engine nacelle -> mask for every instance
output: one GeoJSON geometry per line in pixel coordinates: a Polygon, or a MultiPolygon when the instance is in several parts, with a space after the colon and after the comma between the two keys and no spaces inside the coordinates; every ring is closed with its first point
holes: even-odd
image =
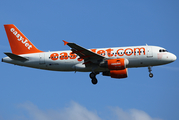
{"type": "Polygon", "coordinates": [[[103,76],[111,76],[111,78],[120,78],[118,79],[123,78],[127,78],[128,76],[128,71],[126,67],[125,69],[121,70],[114,70],[103,72],[103,76]]]}
{"type": "Polygon", "coordinates": [[[100,67],[108,68],[110,70],[122,70],[126,68],[126,65],[130,64],[128,63],[130,62],[126,59],[122,58],[117,58],[119,59],[109,59],[105,61],[100,64],[100,67]]]}

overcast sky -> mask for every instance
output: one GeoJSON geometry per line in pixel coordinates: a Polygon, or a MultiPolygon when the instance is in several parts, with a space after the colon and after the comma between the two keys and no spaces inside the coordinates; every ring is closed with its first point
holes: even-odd
{"type": "MultiPolygon", "coordinates": [[[[179,120],[179,63],[177,59],[175,62],[165,65],[152,68],[153,78],[149,78],[148,68],[132,68],[128,70],[129,74],[128,78],[119,80],[99,75],[97,77],[99,81],[97,85],[92,85],[91,81],[89,77],[89,73],[59,72],[55,72],[35,69],[17,66],[0,62],[0,120],[90,120],[179,120]]],[[[40,0],[33,1],[11,0],[0,0],[0,33],[1,37],[0,48],[0,58],[7,56],[3,52],[11,52],[6,34],[3,25],[6,24],[15,24],[38,49],[45,51],[71,50],[68,46],[64,46],[62,40],[73,42],[87,48],[122,47],[122,46],[151,45],[160,46],[165,48],[177,56],[179,56],[179,1],[175,0],[110,0],[75,0],[58,0],[54,1],[40,0]]]]}

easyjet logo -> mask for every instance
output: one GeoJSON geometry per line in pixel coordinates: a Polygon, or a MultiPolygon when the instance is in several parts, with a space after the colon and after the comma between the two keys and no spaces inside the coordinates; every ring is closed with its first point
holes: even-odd
{"type": "Polygon", "coordinates": [[[120,65],[122,63],[111,63],[111,65],[120,65]]]}
{"type": "MultiPolygon", "coordinates": [[[[104,50],[91,49],[92,52],[99,54],[103,56],[114,57],[120,56],[124,56],[124,55],[128,56],[135,55],[133,56],[139,55],[143,55],[141,54],[145,55],[145,48],[143,47],[139,48],[134,48],[118,49],[116,52],[112,49],[111,48],[104,50]]],[[[66,52],[62,52],[60,53],[52,53],[49,58],[53,60],[59,60],[57,59],[64,60],[71,59],[75,59],[77,58],[76,54],[75,54],[72,52],[68,53],[66,52]]],[[[81,58],[76,59],[79,61],[80,61],[84,60],[81,58]]],[[[119,64],[121,63],[116,63],[119,64]]]]}
{"type": "Polygon", "coordinates": [[[28,48],[30,50],[32,47],[33,46],[29,44],[27,39],[25,39],[13,28],[10,29],[10,30],[17,38],[17,40],[23,44],[24,44],[24,46],[28,48]]]}

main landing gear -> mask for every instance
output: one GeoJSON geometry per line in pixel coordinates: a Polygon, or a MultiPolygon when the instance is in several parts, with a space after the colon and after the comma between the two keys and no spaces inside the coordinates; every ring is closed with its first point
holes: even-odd
{"type": "Polygon", "coordinates": [[[91,81],[94,85],[98,83],[98,80],[96,78],[97,73],[91,72],[89,75],[92,80],[91,81]]]}
{"type": "Polygon", "coordinates": [[[148,67],[149,73],[149,77],[152,78],[153,76],[152,72],[151,74],[152,69],[151,71],[151,66],[148,67]]]}

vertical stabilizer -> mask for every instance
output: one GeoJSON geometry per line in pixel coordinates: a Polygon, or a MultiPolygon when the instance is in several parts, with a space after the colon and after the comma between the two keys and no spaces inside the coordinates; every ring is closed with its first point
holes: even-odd
{"type": "Polygon", "coordinates": [[[11,49],[13,54],[19,55],[22,54],[36,53],[43,52],[41,51],[34,46],[26,37],[15,25],[11,24],[6,24],[8,25],[4,25],[5,30],[8,38],[11,49]]]}

